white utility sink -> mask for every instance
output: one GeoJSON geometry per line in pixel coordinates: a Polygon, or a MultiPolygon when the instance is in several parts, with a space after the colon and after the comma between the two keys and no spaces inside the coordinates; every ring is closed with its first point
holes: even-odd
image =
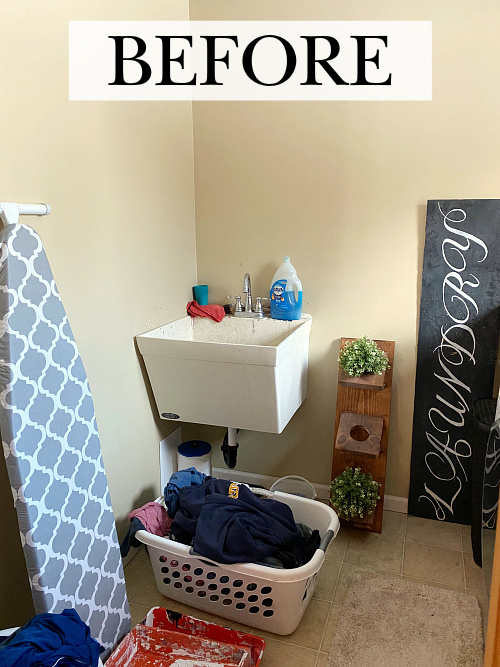
{"type": "Polygon", "coordinates": [[[187,316],[136,337],[137,343],[144,360],[161,418],[267,432],[280,433],[306,397],[309,339],[312,317],[304,314],[300,320],[284,321],[267,318],[259,319],[226,316],[220,323],[204,318],[193,318],[187,316]]]}

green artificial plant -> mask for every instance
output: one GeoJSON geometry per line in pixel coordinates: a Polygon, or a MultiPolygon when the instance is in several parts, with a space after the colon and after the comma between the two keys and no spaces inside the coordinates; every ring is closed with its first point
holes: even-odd
{"type": "Polygon", "coordinates": [[[379,499],[378,490],[381,485],[373,479],[370,473],[362,473],[360,468],[353,468],[349,467],[332,481],[330,492],[330,503],[335,510],[344,518],[348,520],[350,519],[363,518],[365,513],[369,514],[374,510],[379,499]]]}
{"type": "Polygon", "coordinates": [[[338,361],[345,373],[351,376],[361,376],[366,373],[371,373],[380,374],[386,369],[390,368],[388,360],[384,353],[378,346],[376,342],[370,339],[365,336],[353,341],[345,343],[339,354],[338,361]]]}

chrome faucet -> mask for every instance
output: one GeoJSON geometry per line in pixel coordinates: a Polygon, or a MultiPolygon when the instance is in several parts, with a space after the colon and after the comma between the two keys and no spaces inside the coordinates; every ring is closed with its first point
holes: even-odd
{"type": "Polygon", "coordinates": [[[249,273],[245,273],[243,284],[243,288],[242,290],[246,295],[244,307],[246,313],[251,313],[253,309],[252,308],[251,282],[249,273]]]}
{"type": "Polygon", "coordinates": [[[244,304],[241,303],[241,296],[229,296],[225,298],[235,298],[234,316],[238,317],[255,318],[264,318],[266,315],[263,310],[262,303],[263,297],[257,297],[255,308],[253,306],[251,290],[251,281],[249,273],[245,273],[242,292],[246,295],[244,304]]]}

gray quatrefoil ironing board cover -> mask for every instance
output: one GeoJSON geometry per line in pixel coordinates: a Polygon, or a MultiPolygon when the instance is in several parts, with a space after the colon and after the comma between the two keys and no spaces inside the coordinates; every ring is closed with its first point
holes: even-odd
{"type": "Polygon", "coordinates": [[[59,613],[66,608],[74,608],[90,628],[92,636],[105,648],[104,658],[130,628],[130,615],[114,519],[101,452],[92,399],[85,371],[40,238],[33,229],[24,225],[7,225],[0,233],[0,427],[4,452],[18,519],[36,613],[50,612],[59,613]]]}

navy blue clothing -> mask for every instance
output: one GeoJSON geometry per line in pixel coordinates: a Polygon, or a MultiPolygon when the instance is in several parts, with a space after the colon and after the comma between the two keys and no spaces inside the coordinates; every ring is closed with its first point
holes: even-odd
{"type": "Polygon", "coordinates": [[[0,644],[0,666],[5,667],[52,667],[57,664],[57,667],[97,667],[100,645],[91,637],[89,628],[80,618],[74,609],[66,609],[60,614],[44,613],[33,617],[29,622],[0,644]]]}
{"type": "Polygon", "coordinates": [[[203,473],[199,472],[196,468],[192,467],[172,474],[164,490],[164,498],[168,513],[172,519],[175,515],[178,508],[179,494],[181,489],[185,487],[190,487],[197,486],[204,482],[207,476],[203,473]]]}
{"type": "Polygon", "coordinates": [[[191,545],[196,533],[197,523],[205,499],[209,494],[218,493],[227,497],[231,481],[208,477],[202,484],[195,488],[191,487],[185,487],[180,489],[178,498],[179,508],[171,525],[170,537],[184,544],[191,545]]]}
{"type": "Polygon", "coordinates": [[[135,537],[135,533],[140,530],[146,530],[146,529],[142,522],[136,516],[131,521],[129,529],[126,535],[122,541],[120,545],[120,552],[122,557],[125,557],[128,553],[131,547],[138,548],[143,544],[135,537]]]}
{"type": "Polygon", "coordinates": [[[171,533],[177,540],[188,544],[192,542],[194,550],[201,555],[223,564],[258,561],[270,555],[296,537],[297,531],[291,509],[285,504],[275,500],[258,498],[248,487],[231,482],[209,478],[199,487],[192,489],[182,489],[180,493],[180,506],[171,528],[171,533]]]}
{"type": "Polygon", "coordinates": [[[312,530],[303,524],[296,524],[298,533],[291,541],[258,564],[276,568],[286,569],[299,567],[309,562],[314,555],[320,544],[321,540],[320,535],[318,530],[312,530]]]}

